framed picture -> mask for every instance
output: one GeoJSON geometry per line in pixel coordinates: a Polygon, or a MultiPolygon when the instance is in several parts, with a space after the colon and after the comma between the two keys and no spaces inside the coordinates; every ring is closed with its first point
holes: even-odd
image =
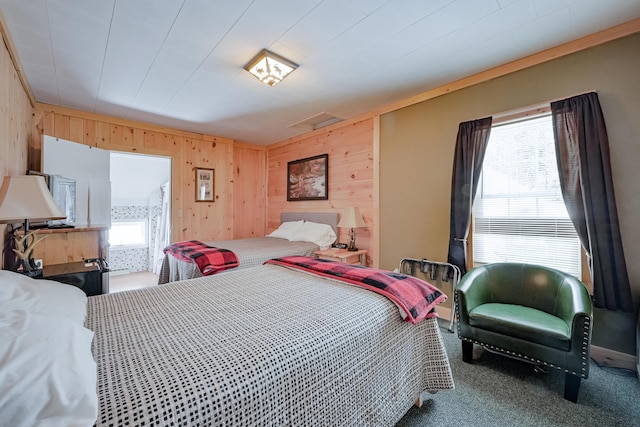
{"type": "Polygon", "coordinates": [[[287,167],[287,201],[320,200],[328,200],[328,154],[321,155],[288,162],[287,167]]]}
{"type": "Polygon", "coordinates": [[[215,192],[214,187],[214,179],[215,171],[214,169],[200,168],[196,168],[196,181],[195,179],[196,185],[195,186],[196,196],[195,198],[196,202],[214,202],[214,196],[215,192]]]}

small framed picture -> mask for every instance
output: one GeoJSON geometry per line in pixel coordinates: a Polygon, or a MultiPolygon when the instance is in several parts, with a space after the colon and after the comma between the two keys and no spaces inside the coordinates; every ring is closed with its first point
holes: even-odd
{"type": "Polygon", "coordinates": [[[288,162],[287,167],[287,201],[320,200],[328,200],[328,154],[324,154],[316,156],[288,162]]]}
{"type": "Polygon", "coordinates": [[[214,169],[200,168],[196,168],[195,186],[196,196],[195,198],[196,202],[214,202],[215,200],[214,196],[215,192],[214,187],[214,181],[215,171],[214,169]]]}

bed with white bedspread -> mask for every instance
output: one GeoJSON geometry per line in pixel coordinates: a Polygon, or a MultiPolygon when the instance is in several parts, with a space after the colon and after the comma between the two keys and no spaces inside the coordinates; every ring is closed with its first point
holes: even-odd
{"type": "Polygon", "coordinates": [[[392,426],[402,417],[424,390],[433,391],[454,388],[451,372],[435,317],[424,319],[416,325],[403,321],[396,305],[384,297],[365,289],[276,265],[265,265],[151,288],[88,298],[86,327],[95,333],[92,349],[97,366],[99,411],[96,426],[185,425],[190,426],[392,426]]]}

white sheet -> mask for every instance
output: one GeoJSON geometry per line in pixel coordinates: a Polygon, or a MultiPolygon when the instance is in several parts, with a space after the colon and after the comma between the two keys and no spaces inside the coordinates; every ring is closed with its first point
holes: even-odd
{"type": "Polygon", "coordinates": [[[0,310],[4,311],[13,310],[24,310],[29,312],[55,316],[65,316],[80,325],[84,324],[86,313],[86,306],[87,298],[85,293],[77,287],[49,280],[37,280],[19,273],[4,270],[0,270],[0,310]]]}
{"type": "Polygon", "coordinates": [[[39,426],[44,427],[86,427],[94,424],[98,411],[98,401],[96,393],[96,366],[91,353],[92,332],[64,316],[49,316],[18,310],[0,310],[0,426],[23,427],[39,426]]]}

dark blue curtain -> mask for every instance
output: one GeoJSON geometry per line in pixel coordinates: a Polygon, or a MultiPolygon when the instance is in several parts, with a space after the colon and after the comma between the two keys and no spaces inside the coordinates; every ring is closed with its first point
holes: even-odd
{"type": "Polygon", "coordinates": [[[592,92],[551,103],[558,166],[561,187],[566,207],[583,246],[587,252],[594,290],[595,307],[633,312],[633,304],[622,244],[611,171],[608,138],[604,119],[597,94],[592,92]]]}

